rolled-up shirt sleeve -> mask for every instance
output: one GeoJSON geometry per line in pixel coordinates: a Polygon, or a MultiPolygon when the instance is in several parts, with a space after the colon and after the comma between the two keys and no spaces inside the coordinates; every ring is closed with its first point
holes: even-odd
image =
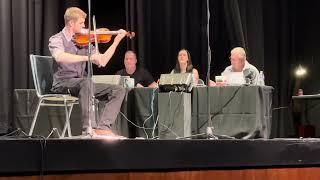
{"type": "Polygon", "coordinates": [[[61,53],[65,52],[65,48],[64,47],[62,38],[56,35],[54,36],[52,36],[49,40],[49,44],[48,46],[52,56],[56,59],[61,53]]]}

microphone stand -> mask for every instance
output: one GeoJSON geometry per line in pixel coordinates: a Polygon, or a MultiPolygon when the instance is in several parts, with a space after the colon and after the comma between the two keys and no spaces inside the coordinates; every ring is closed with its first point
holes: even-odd
{"type": "Polygon", "coordinates": [[[207,76],[206,80],[207,86],[207,112],[208,120],[207,118],[208,125],[206,131],[206,132],[189,136],[185,137],[177,138],[178,139],[197,138],[214,139],[218,139],[218,136],[213,133],[214,128],[212,124],[210,109],[210,95],[209,91],[210,87],[210,75],[211,57],[211,52],[209,35],[210,31],[209,25],[210,21],[210,15],[209,0],[206,1],[207,5],[207,41],[208,51],[207,53],[208,57],[207,76]]]}
{"type": "Polygon", "coordinates": [[[208,121],[208,125],[206,129],[206,132],[204,133],[199,134],[199,136],[203,136],[207,139],[215,139],[213,140],[222,139],[234,139],[236,138],[226,135],[218,135],[214,133],[214,128],[212,122],[212,117],[210,111],[211,111],[210,104],[210,90],[209,92],[210,86],[210,76],[211,58],[211,54],[212,54],[210,46],[210,23],[210,13],[209,0],[207,0],[207,16],[208,14],[207,23],[207,39],[208,53],[208,57],[207,76],[207,109],[208,115],[207,113],[208,118],[207,123],[208,121]]]}
{"type": "Polygon", "coordinates": [[[206,134],[208,139],[218,139],[218,137],[214,135],[213,131],[214,129],[212,122],[210,110],[210,90],[209,92],[210,86],[210,75],[211,59],[211,55],[210,40],[209,36],[210,34],[210,13],[209,0],[205,1],[207,2],[207,43],[208,49],[207,56],[208,54],[207,78],[207,109],[208,115],[207,113],[208,119],[208,124],[205,135],[206,134]]]}
{"type": "Polygon", "coordinates": [[[91,57],[92,52],[92,48],[90,40],[91,35],[90,30],[91,32],[91,0],[88,0],[88,34],[89,38],[88,47],[88,75],[87,77],[89,81],[89,92],[88,97],[89,95],[88,108],[89,122],[89,126],[87,130],[87,133],[92,136],[93,135],[92,122],[93,121],[95,121],[95,114],[93,116],[93,113],[95,113],[95,101],[93,90],[92,74],[93,74],[92,64],[91,57]]]}

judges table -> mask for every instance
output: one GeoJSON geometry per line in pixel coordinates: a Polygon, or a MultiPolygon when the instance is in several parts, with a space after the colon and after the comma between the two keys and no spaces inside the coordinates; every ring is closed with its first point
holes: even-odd
{"type": "MultiPolygon", "coordinates": [[[[206,127],[208,126],[207,95],[209,90],[210,108],[210,114],[215,134],[233,136],[239,138],[255,138],[259,137],[268,138],[270,134],[271,128],[272,87],[246,86],[228,86],[226,87],[194,87],[191,95],[192,101],[191,109],[192,115],[191,129],[193,134],[205,132],[206,127]]],[[[126,137],[141,137],[150,138],[158,135],[158,129],[154,125],[160,112],[158,112],[158,89],[146,88],[136,88],[132,89],[127,89],[127,93],[116,121],[112,127],[115,132],[126,137]]],[[[35,90],[31,89],[16,89],[14,94],[15,108],[15,113],[14,126],[28,132],[38,100],[35,90]]],[[[62,130],[64,119],[64,109],[60,107],[41,107],[37,123],[34,134],[47,136],[53,127],[62,130]]],[[[73,135],[77,135],[81,134],[81,123],[79,106],[75,105],[70,121],[73,135]]],[[[104,103],[99,103],[99,111],[103,109],[104,103]]]]}
{"type": "MultiPolygon", "coordinates": [[[[320,99],[320,94],[316,94],[312,95],[306,95],[292,96],[292,98],[296,103],[301,104],[301,123],[306,123],[310,124],[310,123],[307,117],[308,113],[309,105],[310,107],[310,102],[319,101],[320,99]]],[[[317,105],[320,102],[316,102],[317,105]]],[[[312,106],[314,106],[313,104],[312,106]]]]}
{"type": "MultiPolygon", "coordinates": [[[[39,100],[35,89],[14,89],[14,114],[13,127],[14,129],[19,128],[23,131],[28,134],[35,111],[37,107],[39,100]]],[[[57,128],[60,132],[62,131],[65,119],[65,114],[64,107],[54,107],[42,106],[39,111],[36,125],[34,131],[33,135],[39,135],[47,137],[50,133],[53,127],[57,128]]],[[[72,114],[70,118],[70,122],[72,130],[72,134],[77,135],[81,133],[81,128],[80,123],[81,125],[79,105],[75,104],[73,109],[72,114]]],[[[57,137],[59,135],[53,132],[53,137],[57,137]]]]}
{"type": "Polygon", "coordinates": [[[138,127],[133,126],[130,122],[129,126],[133,135],[133,136],[130,137],[138,137],[151,138],[156,135],[157,137],[158,131],[157,127],[154,127],[158,114],[158,89],[148,88],[135,88],[133,91],[133,101],[129,103],[131,103],[133,113],[131,115],[132,121],[135,122],[138,127]],[[154,131],[153,135],[152,137],[152,131],[153,133],[154,131]],[[155,128],[154,130],[152,129],[155,128]]]}
{"type": "Polygon", "coordinates": [[[192,133],[194,134],[206,132],[206,129],[208,125],[208,98],[210,103],[210,118],[214,129],[213,133],[217,135],[225,135],[243,139],[254,138],[269,138],[271,130],[272,110],[271,111],[272,103],[272,94],[273,88],[268,86],[225,86],[221,87],[198,87],[193,89],[192,96],[192,133]],[[209,91],[209,97],[207,96],[209,91]]]}
{"type": "MultiPolygon", "coordinates": [[[[158,112],[157,104],[158,100],[158,90],[151,88],[127,88],[127,92],[121,107],[120,112],[115,122],[112,126],[112,130],[116,133],[123,136],[132,138],[137,137],[141,137],[148,138],[152,137],[152,133],[158,112]]],[[[99,111],[103,110],[105,103],[101,102],[103,103],[99,103],[99,111]]],[[[157,128],[155,130],[155,136],[157,132],[157,128]]],[[[101,111],[97,114],[101,115],[101,111]]]]}
{"type": "MultiPolygon", "coordinates": [[[[157,111],[157,101],[158,93],[157,89],[147,88],[136,88],[132,89],[128,89],[116,121],[112,126],[113,131],[118,134],[128,137],[151,137],[153,126],[155,123],[158,112],[157,111]]],[[[19,128],[28,134],[34,114],[38,101],[35,89],[14,89],[14,119],[13,124],[14,128],[19,128]]],[[[37,123],[35,127],[34,134],[37,135],[47,136],[51,132],[52,128],[57,128],[60,133],[63,127],[65,118],[64,111],[64,107],[41,107],[39,113],[37,123]]],[[[75,105],[72,112],[70,119],[72,135],[81,135],[81,122],[79,105],[75,105]]],[[[98,119],[104,107],[105,102],[99,102],[97,115],[98,119]]],[[[57,134],[53,133],[52,137],[57,137],[57,134]]],[[[155,130],[155,136],[157,133],[157,127],[155,130]]]]}
{"type": "Polygon", "coordinates": [[[292,96],[292,99],[294,104],[293,106],[295,110],[297,107],[299,114],[300,112],[300,118],[295,122],[298,127],[298,136],[301,137],[315,137],[317,136],[315,127],[318,125],[316,120],[319,115],[319,110],[320,94],[314,94],[310,95],[306,95],[292,96]]]}

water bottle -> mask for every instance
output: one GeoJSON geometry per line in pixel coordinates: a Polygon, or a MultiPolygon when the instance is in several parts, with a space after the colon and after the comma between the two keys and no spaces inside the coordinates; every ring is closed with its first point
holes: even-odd
{"type": "Polygon", "coordinates": [[[264,79],[265,79],[263,71],[261,71],[259,72],[258,81],[258,85],[261,86],[265,86],[265,82],[264,79]]]}

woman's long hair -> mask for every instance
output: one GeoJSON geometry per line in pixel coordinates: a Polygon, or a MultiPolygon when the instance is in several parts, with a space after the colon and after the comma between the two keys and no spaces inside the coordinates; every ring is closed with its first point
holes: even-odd
{"type": "MultiPolygon", "coordinates": [[[[181,51],[186,51],[188,56],[187,67],[186,71],[187,73],[191,73],[193,69],[192,61],[191,60],[191,56],[188,50],[186,49],[181,49],[178,54],[178,56],[181,51]]],[[[176,67],[174,69],[174,73],[180,73],[181,71],[179,61],[177,56],[176,67]]]]}

